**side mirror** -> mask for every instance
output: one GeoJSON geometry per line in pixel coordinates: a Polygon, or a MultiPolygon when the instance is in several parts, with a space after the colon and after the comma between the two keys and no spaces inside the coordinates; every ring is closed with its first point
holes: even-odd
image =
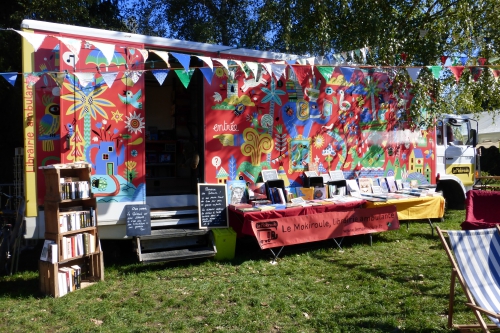
{"type": "Polygon", "coordinates": [[[470,135],[469,142],[471,142],[471,144],[474,148],[477,144],[477,133],[476,129],[471,129],[470,131],[470,135]]]}

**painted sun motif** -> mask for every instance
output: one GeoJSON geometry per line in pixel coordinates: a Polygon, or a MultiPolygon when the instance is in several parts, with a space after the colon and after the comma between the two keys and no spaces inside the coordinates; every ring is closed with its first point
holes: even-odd
{"type": "Polygon", "coordinates": [[[123,114],[120,113],[119,110],[116,110],[116,112],[111,111],[112,115],[111,119],[116,121],[115,122],[117,123],[124,120],[122,119],[123,115],[123,114]]]}
{"type": "Polygon", "coordinates": [[[129,132],[136,134],[138,133],[136,132],[141,132],[142,134],[142,129],[145,128],[144,118],[140,116],[142,115],[140,114],[136,114],[135,110],[134,113],[129,113],[131,117],[127,116],[127,120],[125,122],[127,128],[129,132]]]}
{"type": "Polygon", "coordinates": [[[226,71],[222,68],[221,67],[217,67],[215,70],[215,73],[214,73],[217,77],[221,78],[225,76],[226,75],[226,71]]]}
{"type": "Polygon", "coordinates": [[[318,149],[323,147],[325,143],[325,141],[324,137],[320,134],[319,134],[315,136],[313,142],[314,147],[318,149]]]}

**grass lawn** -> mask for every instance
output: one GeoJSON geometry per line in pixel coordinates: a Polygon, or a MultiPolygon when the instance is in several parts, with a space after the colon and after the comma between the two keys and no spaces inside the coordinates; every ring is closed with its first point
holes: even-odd
{"type": "MultiPolygon", "coordinates": [[[[450,274],[451,266],[436,234],[432,235],[430,225],[424,221],[412,221],[407,229],[404,222],[399,230],[374,234],[372,247],[367,236],[357,236],[345,238],[340,252],[333,240],[287,247],[282,251],[277,265],[270,265],[271,253],[267,250],[261,251],[254,239],[238,239],[235,260],[224,262],[202,260],[144,265],[136,263],[136,258],[129,247],[115,242],[103,242],[105,265],[105,281],[57,299],[43,296],[39,293],[37,263],[39,251],[25,251],[21,257],[21,271],[12,277],[0,277],[0,332],[343,332],[454,332],[446,328],[450,274]]],[[[447,211],[443,222],[433,222],[443,229],[459,229],[464,217],[465,211],[447,211]]],[[[473,315],[461,302],[457,302],[455,318],[461,323],[473,321],[473,315]]],[[[458,286],[459,300],[466,301],[458,286]]]]}

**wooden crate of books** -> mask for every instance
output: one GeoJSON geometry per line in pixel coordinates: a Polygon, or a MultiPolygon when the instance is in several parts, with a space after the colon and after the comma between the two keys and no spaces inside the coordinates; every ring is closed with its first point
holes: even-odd
{"type": "Polygon", "coordinates": [[[87,163],[74,163],[70,164],[60,164],[43,167],[46,183],[46,195],[44,205],[45,227],[45,240],[39,263],[40,289],[42,293],[56,297],[64,296],[67,292],[76,290],[104,279],[103,254],[100,247],[97,224],[97,208],[96,201],[91,192],[91,166],[87,163]]]}

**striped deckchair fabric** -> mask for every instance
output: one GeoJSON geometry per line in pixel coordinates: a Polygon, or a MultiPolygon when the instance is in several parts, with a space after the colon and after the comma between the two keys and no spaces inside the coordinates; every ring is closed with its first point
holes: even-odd
{"type": "Polygon", "coordinates": [[[448,327],[462,329],[480,328],[485,332],[490,332],[488,328],[500,328],[500,230],[498,226],[494,228],[477,230],[450,230],[446,231],[436,228],[452,265],[452,271],[449,301],[448,327]],[[456,277],[460,282],[468,300],[466,305],[471,308],[475,315],[478,323],[469,325],[459,325],[453,324],[453,312],[455,281],[456,277]],[[486,315],[494,324],[486,324],[481,314],[486,315]],[[449,245],[444,234],[448,235],[449,245]]]}

